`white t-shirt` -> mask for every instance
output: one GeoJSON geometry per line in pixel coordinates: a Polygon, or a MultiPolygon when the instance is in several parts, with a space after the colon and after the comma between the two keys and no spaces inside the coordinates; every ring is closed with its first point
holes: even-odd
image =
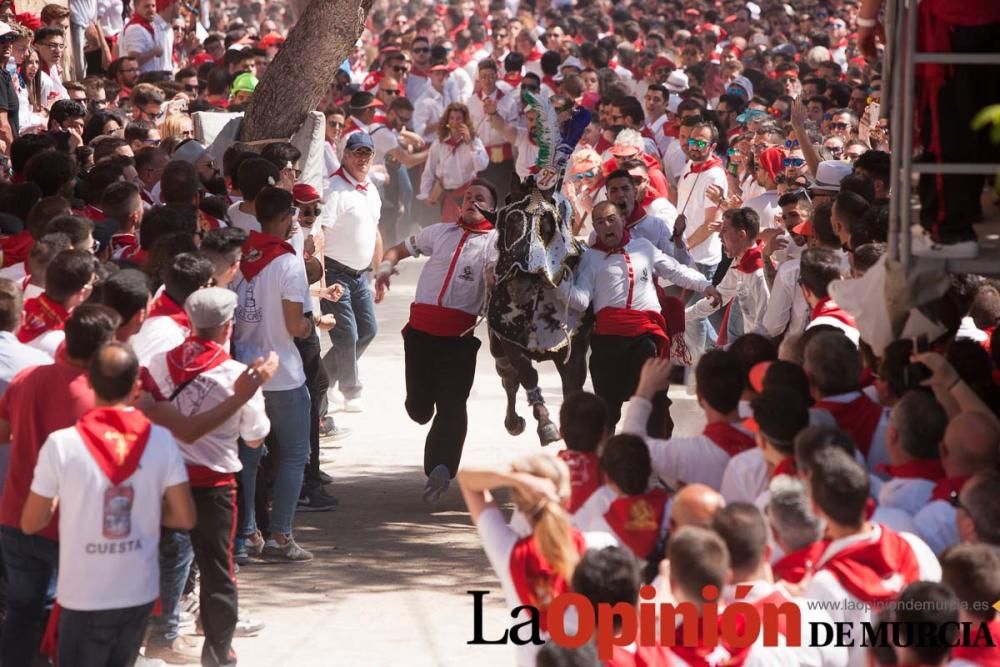
{"type": "Polygon", "coordinates": [[[772,229],[776,226],[775,221],[776,214],[781,213],[781,208],[778,204],[779,195],[776,190],[772,191],[767,191],[749,200],[745,201],[744,206],[750,208],[756,212],[759,216],[760,230],[772,229]]]}
{"type": "MultiPolygon", "coordinates": [[[[235,473],[242,469],[236,440],[241,437],[248,442],[263,439],[270,431],[270,422],[266,414],[262,391],[258,390],[250,400],[218,427],[195,442],[183,445],[181,450],[185,463],[199,466],[223,473],[235,473]]],[[[247,367],[242,363],[229,359],[212,369],[202,373],[185,387],[172,402],[183,416],[192,416],[206,412],[217,406],[233,395],[233,387],[236,380],[247,367]]],[[[155,356],[148,365],[148,370],[164,396],[170,397],[177,388],[170,375],[165,352],[155,356]]]]}
{"type": "MultiPolygon", "coordinates": [[[[477,528],[485,551],[490,563],[498,577],[507,601],[508,610],[523,605],[519,597],[510,572],[510,559],[514,546],[522,538],[505,521],[499,509],[495,507],[488,507],[482,512],[477,523],[477,528]]],[[[615,546],[617,542],[612,536],[605,533],[583,533],[587,549],[599,549],[609,546],[615,546]]],[[[517,667],[534,667],[536,654],[539,647],[532,644],[516,647],[517,667]]],[[[527,611],[523,611],[512,621],[512,625],[527,620],[528,616],[527,611]]]]}
{"type": "MultiPolygon", "coordinates": [[[[686,241],[705,223],[705,210],[715,206],[708,199],[705,193],[710,186],[715,185],[721,188],[723,199],[728,195],[728,182],[723,167],[714,167],[695,174],[690,171],[691,163],[688,163],[677,185],[678,194],[677,205],[678,214],[684,214],[686,219],[684,236],[686,241]]],[[[718,233],[712,233],[707,239],[693,248],[689,248],[692,259],[697,263],[708,265],[715,265],[722,261],[721,239],[718,233]]]]}
{"type": "Polygon", "coordinates": [[[152,358],[158,354],[171,350],[181,344],[191,333],[189,329],[180,325],[173,319],[167,316],[155,316],[147,319],[143,322],[139,331],[129,339],[129,343],[136,355],[141,365],[147,366],[152,358]]]}
{"type": "Polygon", "coordinates": [[[324,255],[354,270],[363,270],[371,264],[374,253],[381,207],[381,199],[373,183],[359,184],[344,170],[331,179],[330,189],[325,198],[320,221],[324,235],[324,255]],[[366,189],[358,190],[359,185],[366,189]]]}
{"type": "Polygon", "coordinates": [[[229,287],[237,293],[238,302],[235,314],[233,340],[234,358],[245,363],[252,363],[257,357],[266,357],[273,349],[279,356],[279,367],[274,376],[263,387],[265,391],[285,391],[298,388],[306,382],[301,357],[285,324],[282,301],[302,303],[305,311],[311,310],[308,286],[300,258],[294,254],[286,253],[273,260],[249,282],[244,277],[242,271],[238,271],[234,280],[229,287]]]}
{"type": "Polygon", "coordinates": [[[523,180],[532,174],[531,169],[535,166],[538,156],[538,145],[532,142],[527,129],[520,128],[517,132],[516,140],[514,145],[517,153],[516,157],[515,168],[518,177],[523,180]]]}
{"type": "Polygon", "coordinates": [[[153,602],[159,595],[159,544],[163,496],[167,488],[187,482],[187,473],[178,447],[169,431],[153,424],[147,445],[134,474],[117,487],[113,487],[84,444],[75,426],[51,433],[40,451],[31,487],[32,492],[48,498],[59,497],[59,564],[57,596],[62,607],[72,610],[87,611],[127,608],[153,602]]]}
{"type": "Polygon", "coordinates": [[[24,344],[28,346],[40,351],[54,359],[58,348],[65,340],[65,331],[62,329],[53,329],[45,332],[24,344]]]}

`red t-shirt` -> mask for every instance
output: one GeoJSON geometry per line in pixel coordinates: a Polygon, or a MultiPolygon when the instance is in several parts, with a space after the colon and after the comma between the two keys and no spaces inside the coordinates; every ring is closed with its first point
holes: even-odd
{"type": "MultiPolygon", "coordinates": [[[[86,369],[69,363],[66,359],[64,350],[59,350],[55,363],[26,369],[15,376],[0,401],[0,418],[12,425],[10,457],[0,508],[0,524],[20,528],[21,513],[29,493],[39,452],[47,437],[54,431],[74,426],[83,414],[94,407],[95,399],[93,391],[88,385],[86,369]]],[[[41,537],[58,540],[58,515],[39,533],[41,537]]]]}

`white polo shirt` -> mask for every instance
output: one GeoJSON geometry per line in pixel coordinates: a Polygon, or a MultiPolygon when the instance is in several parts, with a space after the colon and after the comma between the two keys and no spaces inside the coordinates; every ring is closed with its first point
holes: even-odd
{"type": "Polygon", "coordinates": [[[191,334],[190,329],[182,326],[170,317],[161,315],[148,318],[142,324],[140,330],[129,339],[129,343],[138,358],[140,365],[147,366],[155,355],[171,350],[181,344],[191,334]]]}
{"type": "Polygon", "coordinates": [[[360,271],[368,268],[373,259],[381,207],[381,199],[377,190],[370,180],[363,184],[359,183],[344,170],[340,170],[331,180],[329,191],[326,195],[320,221],[324,236],[324,255],[354,270],[360,271]]]}
{"type": "Polygon", "coordinates": [[[59,564],[57,596],[63,608],[79,611],[90,611],[127,608],[153,602],[159,595],[159,545],[163,497],[167,488],[187,482],[188,478],[179,448],[168,430],[153,424],[148,441],[135,473],[117,487],[113,487],[83,442],[75,426],[51,433],[40,451],[30,491],[48,498],[59,497],[59,564]],[[123,534],[106,535],[105,525],[112,511],[123,534]]]}
{"type": "Polygon", "coordinates": [[[935,500],[929,503],[914,516],[917,534],[923,539],[934,553],[939,554],[960,541],[956,521],[957,510],[951,503],[945,500],[935,500]]]}

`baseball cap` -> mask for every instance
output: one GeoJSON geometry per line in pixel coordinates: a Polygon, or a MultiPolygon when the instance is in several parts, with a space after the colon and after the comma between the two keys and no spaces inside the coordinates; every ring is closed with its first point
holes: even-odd
{"type": "Polygon", "coordinates": [[[292,192],[294,201],[297,203],[310,203],[321,199],[319,192],[312,186],[306,183],[298,183],[293,186],[292,192]]]}
{"type": "Polygon", "coordinates": [[[561,71],[563,68],[572,67],[582,71],[583,67],[582,63],[578,57],[574,56],[569,56],[559,67],[561,71]]]}
{"type": "Polygon", "coordinates": [[[277,33],[269,33],[262,38],[258,43],[258,47],[265,49],[274,46],[281,46],[285,41],[286,38],[277,33]]]}
{"type": "Polygon", "coordinates": [[[840,184],[842,180],[852,173],[853,167],[849,164],[845,162],[837,160],[827,160],[819,163],[817,167],[815,180],[809,187],[810,190],[835,193],[840,191],[840,184]]]}
{"type": "Polygon", "coordinates": [[[688,89],[689,85],[689,81],[688,76],[683,72],[676,69],[670,73],[664,85],[671,93],[680,93],[688,89]]]}
{"type": "Polygon", "coordinates": [[[12,39],[12,31],[8,24],[0,21],[0,41],[7,39],[12,39]]]}
{"type": "Polygon", "coordinates": [[[350,99],[348,104],[351,109],[358,110],[365,109],[370,107],[377,106],[375,97],[371,92],[365,91],[360,91],[353,94],[350,99]]]}
{"type": "Polygon", "coordinates": [[[193,139],[191,139],[182,143],[172,155],[172,159],[187,162],[191,164],[196,164],[208,151],[206,146],[193,139]]]}
{"type": "Polygon", "coordinates": [[[231,94],[235,96],[237,93],[244,92],[253,93],[255,90],[259,82],[256,76],[248,72],[244,72],[235,77],[232,85],[231,94]]]}
{"type": "Polygon", "coordinates": [[[234,314],[237,303],[236,293],[228,289],[216,287],[210,287],[194,291],[185,301],[184,308],[194,329],[208,329],[220,326],[232,319],[234,314]]]}
{"type": "Polygon", "coordinates": [[[353,151],[362,148],[367,148],[374,151],[374,146],[371,138],[369,134],[362,131],[358,131],[349,135],[345,147],[345,151],[353,151]]]}

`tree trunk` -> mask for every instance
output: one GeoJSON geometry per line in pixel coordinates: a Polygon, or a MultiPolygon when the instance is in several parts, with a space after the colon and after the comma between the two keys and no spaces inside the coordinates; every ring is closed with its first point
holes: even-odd
{"type": "Polygon", "coordinates": [[[339,66],[349,54],[361,32],[373,0],[311,0],[290,32],[286,41],[265,73],[250,102],[242,124],[240,140],[245,142],[290,138],[299,128],[308,112],[315,109],[332,81],[339,66]]]}

